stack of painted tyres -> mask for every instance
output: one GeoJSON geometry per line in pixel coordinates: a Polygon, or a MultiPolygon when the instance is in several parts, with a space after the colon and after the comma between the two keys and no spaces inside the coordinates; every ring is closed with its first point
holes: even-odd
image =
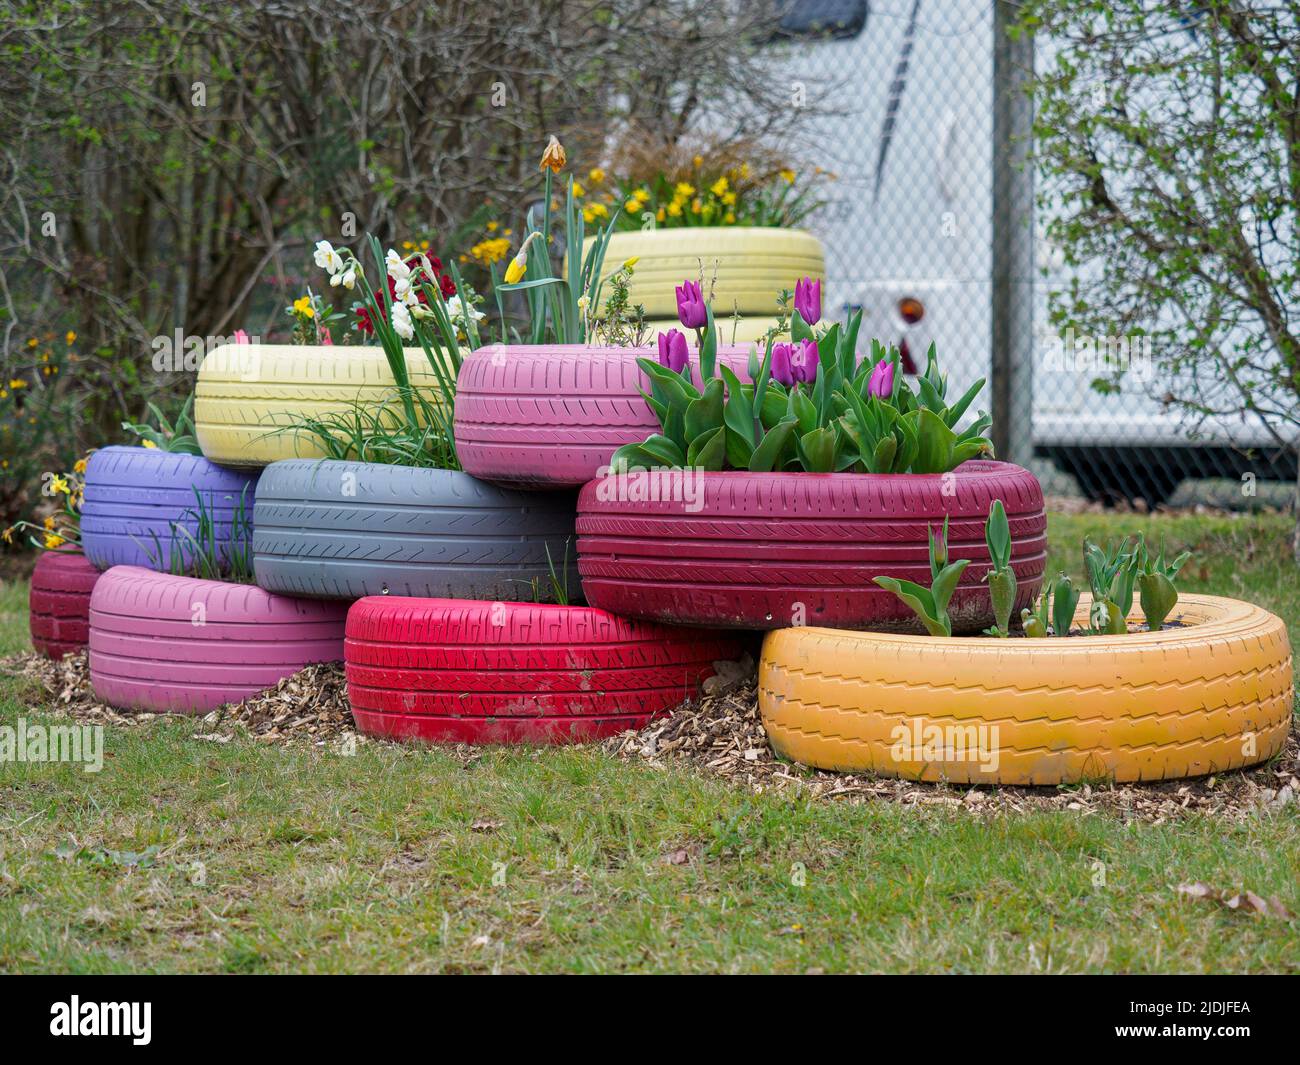
{"type": "MultiPolygon", "coordinates": [[[[385,402],[395,387],[378,348],[311,348],[249,345],[216,349],[200,368],[195,410],[197,438],[206,455],[226,467],[259,470],[250,543],[256,586],[277,598],[348,610],[344,654],[354,715],[360,729],[371,734],[446,742],[558,742],[590,739],[640,725],[691,696],[717,659],[735,655],[735,642],[622,619],[572,602],[581,598],[576,562],[576,489],[617,446],[642,437],[654,421],[639,393],[634,351],[573,348],[568,366],[608,367],[611,404],[622,404],[614,425],[594,430],[599,446],[586,439],[536,457],[527,447],[513,453],[516,476],[499,483],[464,472],[327,459],[312,436],[292,429],[304,412],[318,417],[385,402]],[[539,468],[566,471],[558,481],[532,472],[539,468]]],[[[516,348],[475,353],[462,368],[458,415],[467,398],[466,372],[481,354],[502,364],[561,349],[516,348]]],[[[436,395],[436,386],[421,350],[406,354],[413,384],[436,395]]],[[[591,430],[589,416],[574,406],[571,428],[591,430]]],[[[565,386],[555,378],[538,382],[538,398],[565,386]]]]}

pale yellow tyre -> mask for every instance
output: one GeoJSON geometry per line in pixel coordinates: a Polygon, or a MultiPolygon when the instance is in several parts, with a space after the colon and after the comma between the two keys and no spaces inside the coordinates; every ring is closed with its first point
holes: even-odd
{"type": "Polygon", "coordinates": [[[716,275],[712,305],[719,322],[736,310],[742,315],[769,316],[776,314],[776,300],[782,289],[794,290],[796,282],[804,277],[825,278],[825,256],[821,241],[806,231],[771,227],[693,227],[615,233],[609,241],[602,273],[606,278],[630,258],[637,257],[629,290],[630,303],[643,305],[647,319],[676,319],[675,287],[689,279],[698,279],[703,262],[705,280],[716,275]]]}
{"type": "MultiPolygon", "coordinates": [[[[396,401],[396,386],[381,348],[377,346],[320,346],[233,344],[217,348],[206,355],[198,371],[194,415],[199,446],[210,461],[232,466],[262,466],[281,459],[322,457],[324,453],[316,437],[308,431],[283,428],[297,424],[304,415],[319,417],[350,412],[356,404],[377,410],[396,401]]],[[[437,379],[422,349],[406,349],[406,360],[411,382],[433,403],[440,395],[437,379]]]]}
{"type": "MultiPolygon", "coordinates": [[[[719,345],[724,346],[750,344],[759,341],[777,322],[776,317],[744,316],[735,324],[731,318],[722,318],[717,321],[719,345]]],[[[653,346],[658,334],[674,328],[689,334],[693,343],[694,337],[692,331],[684,330],[679,321],[675,318],[669,319],[646,320],[647,341],[653,346]]],[[[788,327],[777,340],[790,341],[788,327]]]]}
{"type": "MultiPolygon", "coordinates": [[[[1280,750],[1291,727],[1294,697],[1291,650],[1282,620],[1251,604],[1219,597],[1183,595],[1172,616],[1186,627],[1110,636],[1035,639],[937,638],[816,628],[787,628],[767,634],[759,671],[759,708],[772,748],[783,757],[818,768],[967,784],[1052,785],[1090,780],[1146,781],[1205,775],[1262,762],[1280,750]]],[[[1086,596],[1075,621],[1086,622],[1086,596]]]]}

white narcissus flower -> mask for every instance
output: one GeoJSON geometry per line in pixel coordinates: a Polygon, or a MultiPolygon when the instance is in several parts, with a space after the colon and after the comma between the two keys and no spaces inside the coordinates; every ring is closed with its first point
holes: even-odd
{"type": "Polygon", "coordinates": [[[431,316],[432,312],[425,304],[422,304],[417,301],[413,304],[409,306],[409,312],[413,318],[422,320],[431,316]]]}
{"type": "Polygon", "coordinates": [[[401,303],[394,303],[392,307],[392,325],[396,333],[404,340],[412,340],[414,333],[414,328],[410,313],[406,306],[401,303]]]}
{"type": "Polygon", "coordinates": [[[341,284],[344,288],[350,291],[355,288],[356,278],[355,269],[350,267],[333,275],[330,280],[330,285],[336,287],[341,284]]]}
{"type": "Polygon", "coordinates": [[[411,279],[408,275],[394,278],[394,286],[393,297],[396,302],[410,304],[413,293],[413,288],[411,279]]]}
{"type": "Polygon", "coordinates": [[[314,261],[317,266],[328,271],[332,276],[337,274],[343,267],[343,259],[333,247],[331,243],[325,240],[320,240],[315,244],[314,261]]]}
{"type": "Polygon", "coordinates": [[[446,302],[448,317],[453,320],[469,320],[475,322],[483,321],[486,316],[471,304],[463,304],[459,295],[450,297],[446,302]]]}
{"type": "Polygon", "coordinates": [[[397,282],[410,277],[410,269],[394,249],[389,249],[386,256],[387,275],[397,282]]]}

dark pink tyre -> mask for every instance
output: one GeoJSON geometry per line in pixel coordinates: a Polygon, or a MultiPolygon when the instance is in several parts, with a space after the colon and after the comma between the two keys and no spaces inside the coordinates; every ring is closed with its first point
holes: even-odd
{"type": "Polygon", "coordinates": [[[211,518],[218,557],[227,564],[234,553],[246,555],[251,565],[251,535],[257,471],[236,471],[217,466],[201,456],[133,446],[110,446],[97,451],[88,459],[81,519],[82,546],[88,560],[101,570],[117,565],[137,565],[159,570],[188,569],[195,556],[192,538],[198,533],[200,508],[211,518]]]}
{"type": "MultiPolygon", "coordinates": [[[[466,473],[485,480],[526,488],[576,487],[592,479],[621,445],[639,442],[660,429],[641,392],[649,389],[649,382],[636,362],[638,356],[656,358],[653,348],[603,348],[580,345],[492,346],[476,350],[464,362],[459,373],[454,428],[458,456],[466,473]]],[[[748,346],[721,349],[718,360],[732,368],[743,381],[748,379],[748,346]]],[[[692,353],[696,384],[700,384],[698,366],[692,353]]],[[[719,331],[725,337],[726,324],[720,322],[719,331]]]]}
{"type": "Polygon", "coordinates": [[[56,660],[85,648],[88,643],[90,598],[100,573],[78,550],[51,550],[41,553],[32,574],[29,591],[29,624],[32,643],[38,653],[56,660]]]}
{"type": "Polygon", "coordinates": [[[199,713],[254,695],[309,664],[342,660],[346,604],[274,595],[253,586],[174,576],[137,567],[119,566],[100,576],[90,606],[89,663],[93,689],[98,698],[118,708],[158,712],[199,713]]]}
{"type": "Polygon", "coordinates": [[[983,530],[991,502],[1003,501],[1013,538],[1012,565],[1019,582],[1015,614],[1038,594],[1045,564],[1046,526],[1041,487],[1031,472],[1012,464],[981,460],[966,463],[950,474],[895,475],[721,472],[698,474],[691,491],[649,493],[628,480],[647,474],[611,475],[588,484],[580,494],[578,524],[579,571],[589,604],[626,616],[670,623],[760,629],[813,625],[883,630],[922,631],[908,607],[872,582],[874,576],[891,576],[930,585],[927,528],[939,529],[949,516],[950,559],[971,559],[949,607],[955,632],[976,632],[994,623],[989,592],[982,580],[990,565],[983,530]]]}
{"type": "Polygon", "coordinates": [[[349,611],[345,657],[349,698],[359,730],[376,735],[433,742],[502,743],[556,743],[589,740],[644,726],[650,719],[692,697],[717,660],[737,658],[740,646],[730,636],[674,629],[617,618],[605,612],[584,607],[376,596],[359,599],[349,611]]]}

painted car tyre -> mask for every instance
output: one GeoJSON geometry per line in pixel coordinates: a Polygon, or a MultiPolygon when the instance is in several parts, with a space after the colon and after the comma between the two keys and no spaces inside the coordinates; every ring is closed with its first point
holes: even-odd
{"type": "Polygon", "coordinates": [[[550,591],[550,564],[567,584],[567,595],[577,597],[580,587],[576,569],[574,493],[526,493],[489,485],[461,472],[338,461],[289,460],[272,464],[262,473],[255,516],[254,564],[257,583],[268,590],[297,595],[355,599],[369,595],[532,600],[534,580],[550,591]]]}
{"type": "Polygon", "coordinates": [[[123,566],[110,569],[97,583],[90,607],[89,663],[92,686],[97,697],[119,708],[157,712],[198,713],[254,695],[309,664],[342,660],[346,606],[274,595],[253,586],[160,574],[137,567],[123,566]]]}
{"type": "Polygon", "coordinates": [[[37,653],[56,660],[85,648],[88,642],[90,598],[100,573],[80,552],[68,550],[49,550],[41,553],[32,574],[29,591],[29,626],[32,643],[37,653]]]}
{"type": "MultiPolygon", "coordinates": [[[[329,346],[234,344],[214,348],[201,363],[196,384],[194,417],[197,437],[204,455],[213,461],[232,466],[262,466],[281,459],[320,457],[325,455],[316,437],[305,429],[284,430],[305,415],[320,418],[351,412],[357,404],[377,410],[394,403],[397,388],[382,349],[376,346],[337,345],[329,346]]],[[[422,349],[406,349],[406,360],[411,382],[430,400],[440,396],[437,379],[422,349]]]]}
{"type": "MultiPolygon", "coordinates": [[[[592,479],[621,445],[641,442],[660,428],[642,393],[650,385],[635,359],[639,356],[656,357],[649,349],[587,347],[583,345],[491,346],[474,351],[461,366],[454,424],[458,456],[465,471],[476,477],[522,488],[577,487],[592,479]]],[[[718,362],[729,366],[743,381],[748,379],[748,348],[724,348],[718,362]]],[[[696,385],[700,384],[698,364],[692,356],[696,385]]]]}
{"type": "Polygon", "coordinates": [[[615,233],[610,240],[604,260],[604,274],[611,274],[630,257],[638,259],[629,286],[630,303],[643,305],[647,319],[668,319],[677,316],[675,288],[685,280],[699,278],[702,262],[706,279],[714,278],[712,307],[720,322],[735,310],[742,315],[774,316],[778,294],[783,290],[793,290],[797,281],[805,277],[819,279],[825,276],[825,252],[820,240],[806,231],[771,227],[726,227],[672,228],[615,233]]]}
{"type": "MultiPolygon", "coordinates": [[[[759,672],[759,707],[773,750],[795,761],[825,769],[872,772],[914,779],[1013,785],[1054,785],[1085,780],[1150,781],[1211,774],[1264,761],[1281,749],[1291,725],[1294,694],[1291,653],[1286,628],[1279,618],[1253,605],[1220,597],[1182,595],[1172,617],[1187,626],[1118,636],[1023,639],[966,638],[949,640],[815,628],[781,630],[766,636],[759,672]]],[[[1085,596],[1076,618],[1085,622],[1089,603],[1085,596]]]]}
{"type": "Polygon", "coordinates": [[[679,630],[630,621],[591,608],[458,600],[371,597],[359,600],[349,612],[345,656],[349,697],[359,729],[371,734],[438,742],[505,743],[555,743],[595,739],[646,724],[650,719],[692,697],[716,660],[738,656],[737,641],[727,636],[679,630]]]}
{"type": "Polygon", "coordinates": [[[111,446],[94,451],[87,463],[81,521],[81,541],[86,558],[101,570],[117,565],[135,565],[153,569],[168,569],[174,551],[187,561],[193,558],[192,538],[198,527],[199,499],[211,517],[221,559],[229,561],[232,551],[246,552],[250,541],[257,474],[253,472],[224,469],[199,456],[131,446],[111,446]]]}
{"type": "Polygon", "coordinates": [[[1037,595],[1045,563],[1046,525],[1041,488],[1032,473],[1012,464],[978,459],[944,475],[887,475],[720,472],[649,483],[645,474],[610,475],[587,484],[579,497],[578,540],[579,569],[587,602],[620,615],[670,623],[769,630],[802,623],[921,632],[911,610],[870,579],[883,574],[930,585],[927,530],[950,516],[950,558],[971,560],[949,605],[955,632],[979,631],[993,623],[989,593],[982,579],[989,566],[983,528],[992,501],[1003,500],[1012,533],[1012,565],[1020,584],[1013,617],[1037,595]]]}

